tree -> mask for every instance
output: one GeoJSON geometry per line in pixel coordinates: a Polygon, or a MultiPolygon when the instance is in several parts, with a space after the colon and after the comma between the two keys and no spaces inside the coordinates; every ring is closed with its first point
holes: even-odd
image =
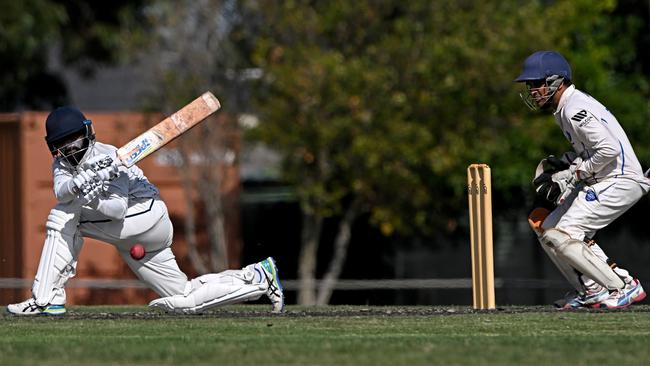
{"type": "Polygon", "coordinates": [[[149,96],[148,105],[164,111],[168,114],[206,90],[212,90],[222,102],[222,113],[218,119],[202,124],[179,140],[175,165],[183,180],[188,208],[184,223],[190,258],[195,269],[200,273],[223,270],[239,263],[228,263],[227,237],[224,225],[226,208],[235,205],[224,192],[240,189],[237,187],[224,188],[226,167],[238,165],[239,135],[236,118],[247,106],[249,91],[248,80],[255,75],[254,70],[247,69],[247,42],[250,38],[245,35],[236,1],[190,0],[184,1],[156,1],[145,9],[146,22],[150,27],[136,40],[145,40],[143,52],[138,54],[142,61],[152,66],[155,76],[153,91],[149,96]],[[194,203],[197,198],[203,208],[210,248],[207,260],[198,251],[196,210],[194,203]]]}
{"type": "Polygon", "coordinates": [[[60,46],[62,63],[78,70],[85,76],[90,76],[97,66],[114,64],[119,62],[124,52],[120,41],[122,36],[121,29],[122,25],[136,22],[141,1],[118,0],[109,3],[72,0],[27,0],[4,2],[2,14],[0,14],[0,109],[6,111],[28,108],[41,109],[49,109],[69,102],[65,84],[59,75],[48,69],[48,58],[55,54],[54,49],[60,46]]]}
{"type": "Polygon", "coordinates": [[[65,20],[65,13],[62,7],[49,1],[41,0],[30,0],[18,2],[6,2],[0,15],[0,109],[4,111],[12,111],[17,108],[36,106],[40,105],[42,99],[51,100],[58,102],[65,99],[63,83],[59,78],[46,71],[47,52],[51,43],[56,40],[57,33],[65,20]]]}
{"type": "MultiPolygon", "coordinates": [[[[310,1],[272,2],[252,2],[259,10],[262,21],[255,62],[265,73],[256,98],[261,121],[255,136],[271,144],[284,154],[284,176],[296,189],[303,213],[302,240],[299,269],[301,281],[300,304],[327,303],[344,263],[352,224],[364,212],[385,235],[426,235],[459,227],[455,223],[465,210],[465,168],[472,162],[488,162],[499,169],[494,186],[500,207],[516,207],[530,200],[528,192],[532,171],[537,161],[549,153],[560,153],[568,148],[559,130],[543,116],[525,114],[512,82],[527,55],[538,49],[559,49],[575,62],[576,68],[590,72],[594,88],[612,87],[603,53],[612,51],[612,43],[597,43],[603,39],[612,40],[611,28],[606,27],[607,16],[614,8],[613,2],[569,1],[552,2],[414,1],[338,1],[318,2],[310,1]],[[324,218],[340,217],[333,258],[316,293],[316,258],[324,218]]],[[[631,96],[630,90],[622,90],[620,95],[631,96]]]]}

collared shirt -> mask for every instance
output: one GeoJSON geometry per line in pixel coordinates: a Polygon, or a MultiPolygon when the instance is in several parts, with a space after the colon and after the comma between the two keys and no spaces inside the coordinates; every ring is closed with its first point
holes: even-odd
{"type": "Polygon", "coordinates": [[[628,177],[637,181],[647,183],[643,170],[624,130],[612,113],[594,98],[571,85],[563,92],[554,115],[557,123],[577,154],[583,158],[583,162],[578,169],[581,178],[592,178],[598,181],[608,178],[622,176],[628,177]]]}
{"type": "MultiPolygon", "coordinates": [[[[114,180],[105,183],[103,192],[89,208],[96,210],[99,215],[114,219],[130,214],[136,205],[147,199],[156,199],[159,195],[159,191],[154,185],[150,183],[140,168],[134,165],[119,174],[114,180]]],[[[84,166],[84,162],[77,168],[71,167],[61,158],[56,158],[52,164],[52,168],[54,191],[56,197],[59,202],[68,202],[78,197],[70,190],[72,186],[68,183],[84,166]]],[[[85,162],[90,158],[99,154],[105,154],[115,159],[117,148],[111,145],[95,142],[84,158],[85,162]]]]}

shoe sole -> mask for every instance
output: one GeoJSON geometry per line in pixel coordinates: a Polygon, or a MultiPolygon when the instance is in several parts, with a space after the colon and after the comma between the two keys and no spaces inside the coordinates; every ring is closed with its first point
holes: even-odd
{"type": "Polygon", "coordinates": [[[67,313],[67,311],[64,306],[63,308],[50,308],[38,313],[22,313],[18,312],[18,313],[13,312],[8,309],[6,309],[6,313],[12,316],[27,316],[25,317],[34,316],[59,316],[63,315],[67,313]]]}
{"type": "Polygon", "coordinates": [[[571,303],[567,303],[563,306],[558,308],[560,309],[558,310],[568,310],[577,309],[594,308],[598,308],[601,302],[605,300],[608,297],[604,295],[602,300],[597,299],[599,298],[587,300],[590,302],[588,303],[584,302],[578,306],[572,306],[571,303]]]}
{"type": "Polygon", "coordinates": [[[277,283],[277,285],[282,292],[283,290],[283,288],[280,281],[278,274],[277,266],[275,260],[271,257],[269,257],[270,261],[272,264],[273,273],[275,282],[277,283]]]}
{"type": "Polygon", "coordinates": [[[646,294],[647,295],[645,291],[642,292],[642,293],[637,296],[637,297],[632,300],[632,303],[637,303],[642,301],[646,298],[646,294]]]}
{"type": "Polygon", "coordinates": [[[65,314],[67,311],[64,305],[52,305],[48,307],[42,312],[42,314],[56,316],[65,314]]]}
{"type": "Polygon", "coordinates": [[[277,312],[283,312],[285,304],[284,303],[284,297],[283,288],[279,279],[277,266],[275,260],[271,257],[270,257],[266,260],[270,262],[271,266],[270,266],[272,271],[273,281],[277,286],[279,290],[282,295],[281,297],[282,305],[281,309],[277,312]]]}

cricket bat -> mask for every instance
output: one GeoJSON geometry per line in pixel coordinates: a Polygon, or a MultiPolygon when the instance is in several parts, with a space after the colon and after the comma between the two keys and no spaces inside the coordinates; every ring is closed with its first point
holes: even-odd
{"type": "Polygon", "coordinates": [[[117,156],[118,162],[114,163],[130,167],[173,140],[218,110],[221,106],[217,98],[210,91],[205,93],[145,132],[135,138],[117,150],[117,156]]]}

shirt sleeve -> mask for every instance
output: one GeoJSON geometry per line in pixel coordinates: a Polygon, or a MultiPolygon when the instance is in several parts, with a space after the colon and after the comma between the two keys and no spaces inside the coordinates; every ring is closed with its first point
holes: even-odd
{"type": "MultiPolygon", "coordinates": [[[[613,160],[617,158],[621,153],[621,147],[616,137],[611,134],[606,125],[590,112],[582,110],[570,116],[570,121],[574,124],[576,133],[581,141],[585,141],[589,149],[593,151],[592,155],[584,159],[582,165],[577,169],[589,176],[594,175],[599,172],[613,160]]],[[[581,176],[580,178],[586,178],[581,176]]]]}
{"type": "Polygon", "coordinates": [[[77,197],[73,190],[74,186],[73,177],[72,173],[68,171],[62,167],[55,161],[52,166],[53,176],[53,183],[54,193],[56,198],[58,202],[62,203],[66,203],[71,201],[77,197]]]}
{"type": "Polygon", "coordinates": [[[121,220],[125,218],[128,207],[128,193],[129,181],[127,173],[121,173],[117,178],[110,182],[104,194],[99,196],[97,200],[90,206],[105,216],[114,220],[121,220]]]}

